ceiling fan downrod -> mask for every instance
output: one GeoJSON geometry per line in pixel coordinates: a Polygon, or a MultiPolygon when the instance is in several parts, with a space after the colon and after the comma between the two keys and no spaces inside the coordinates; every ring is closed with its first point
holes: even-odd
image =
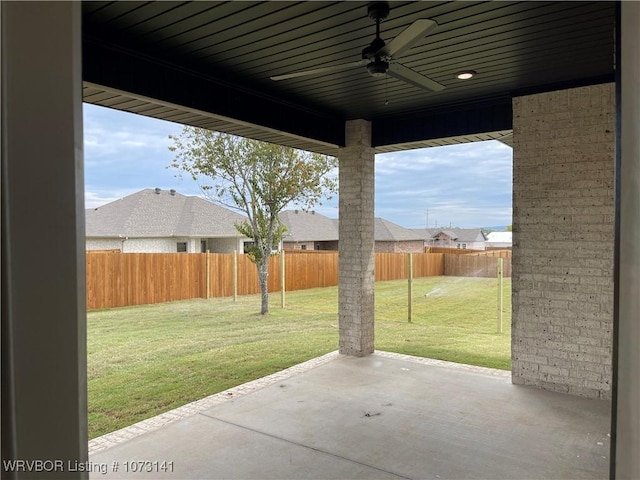
{"type": "Polygon", "coordinates": [[[365,60],[371,60],[367,65],[367,70],[371,76],[385,76],[389,68],[389,63],[381,58],[379,52],[387,45],[380,36],[380,22],[388,16],[389,12],[389,6],[387,2],[373,2],[368,7],[368,13],[369,17],[375,20],[376,28],[376,36],[369,46],[365,47],[362,52],[362,58],[365,60]]]}

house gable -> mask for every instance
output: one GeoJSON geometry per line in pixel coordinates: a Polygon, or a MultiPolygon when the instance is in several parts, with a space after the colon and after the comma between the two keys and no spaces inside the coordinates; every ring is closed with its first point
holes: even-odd
{"type": "Polygon", "coordinates": [[[484,250],[486,245],[486,236],[482,229],[478,228],[470,229],[454,228],[443,230],[437,230],[427,242],[431,246],[438,247],[453,248],[476,249],[484,250]]]}

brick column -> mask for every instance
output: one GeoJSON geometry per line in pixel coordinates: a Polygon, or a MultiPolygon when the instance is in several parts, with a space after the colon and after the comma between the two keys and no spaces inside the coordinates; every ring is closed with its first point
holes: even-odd
{"type": "Polygon", "coordinates": [[[371,145],[371,123],[363,120],[346,121],[346,146],[339,151],[339,183],[340,187],[339,204],[339,350],[343,355],[364,356],[374,352],[374,173],[375,153],[371,145]]]}
{"type": "Polygon", "coordinates": [[[612,372],[614,210],[614,84],[603,84],[515,98],[513,102],[514,159],[513,174],[513,255],[512,364],[513,382],[587,397],[610,398],[612,372]]]}

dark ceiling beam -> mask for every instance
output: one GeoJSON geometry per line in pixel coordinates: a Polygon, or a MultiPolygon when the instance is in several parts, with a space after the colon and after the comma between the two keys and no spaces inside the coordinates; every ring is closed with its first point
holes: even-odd
{"type": "Polygon", "coordinates": [[[344,119],[291,104],[263,94],[224,82],[218,79],[167,63],[84,38],[83,43],[83,81],[144,97],[154,99],[208,113],[238,122],[315,140],[327,144],[344,146],[344,119]]]}
{"type": "Polygon", "coordinates": [[[374,121],[372,129],[372,142],[374,147],[382,147],[393,145],[411,144],[422,141],[451,137],[466,136],[504,130],[510,130],[512,126],[512,110],[511,97],[506,97],[495,100],[491,103],[454,109],[450,111],[430,112],[402,117],[392,117],[374,121]]]}

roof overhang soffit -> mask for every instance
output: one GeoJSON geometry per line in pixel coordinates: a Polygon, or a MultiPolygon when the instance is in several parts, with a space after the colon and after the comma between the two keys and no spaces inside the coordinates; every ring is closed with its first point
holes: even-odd
{"type": "MultiPolygon", "coordinates": [[[[120,48],[83,39],[83,80],[90,85],[101,86],[124,97],[129,96],[162,105],[169,105],[192,112],[200,112],[225,121],[215,124],[214,129],[334,155],[345,143],[345,119],[290,103],[237,86],[183,67],[140,55],[120,48]],[[310,142],[299,142],[305,138],[310,142]]],[[[380,152],[498,138],[510,130],[512,125],[511,97],[507,95],[479,105],[468,105],[448,110],[424,112],[375,120],[372,126],[372,145],[380,152]],[[443,142],[431,142],[438,139],[447,139],[443,142]]]]}
{"type": "Polygon", "coordinates": [[[155,99],[175,105],[211,113],[247,124],[256,125],[337,146],[344,145],[344,120],[322,112],[314,111],[280,101],[254,91],[249,91],[216,78],[117,48],[95,43],[84,38],[83,45],[83,81],[142,97],[155,99]]]}

